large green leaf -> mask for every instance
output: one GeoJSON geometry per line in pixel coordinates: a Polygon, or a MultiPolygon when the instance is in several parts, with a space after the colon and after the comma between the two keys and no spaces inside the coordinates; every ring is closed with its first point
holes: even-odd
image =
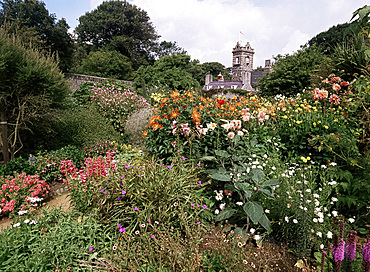
{"type": "Polygon", "coordinates": [[[280,182],[280,180],[278,179],[271,179],[269,180],[268,180],[262,183],[264,184],[261,185],[266,186],[275,186],[279,184],[280,182]]]}
{"type": "Polygon", "coordinates": [[[252,180],[258,184],[259,185],[261,185],[264,179],[264,172],[260,169],[255,169],[253,172],[252,180]]]}
{"type": "Polygon", "coordinates": [[[263,214],[264,214],[262,206],[257,202],[253,201],[252,202],[248,202],[244,204],[243,209],[248,216],[252,221],[254,223],[258,223],[263,214]]]}
{"type": "Polygon", "coordinates": [[[268,187],[260,188],[260,191],[264,193],[269,196],[273,197],[274,193],[273,189],[271,187],[267,186],[268,187]]]}
{"type": "Polygon", "coordinates": [[[229,158],[231,156],[227,151],[223,150],[215,150],[215,154],[220,157],[223,158],[229,158]]]}
{"type": "Polygon", "coordinates": [[[242,192],[251,191],[252,186],[248,183],[243,183],[237,182],[235,185],[236,189],[239,191],[244,191],[242,192]]]}
{"type": "Polygon", "coordinates": [[[227,181],[225,182],[231,181],[231,177],[230,174],[221,173],[217,172],[218,173],[213,173],[211,176],[211,178],[216,180],[223,181],[227,181]]]}
{"type": "Polygon", "coordinates": [[[218,214],[215,219],[216,222],[222,221],[227,219],[231,217],[235,212],[235,210],[231,208],[227,207],[218,214]]]}
{"type": "Polygon", "coordinates": [[[268,218],[264,212],[259,220],[259,222],[267,231],[271,231],[271,224],[268,218]]]}

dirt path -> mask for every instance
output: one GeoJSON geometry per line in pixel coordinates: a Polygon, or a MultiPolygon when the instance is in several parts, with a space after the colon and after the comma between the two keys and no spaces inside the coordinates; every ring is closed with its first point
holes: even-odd
{"type": "MultiPolygon", "coordinates": [[[[70,202],[68,198],[68,192],[64,191],[61,186],[55,186],[51,191],[51,198],[49,201],[45,202],[43,207],[40,209],[44,209],[48,207],[51,208],[56,208],[60,207],[65,211],[69,211],[71,210],[70,206],[70,202]]],[[[9,228],[7,227],[12,226],[13,219],[7,218],[3,218],[5,219],[0,220],[0,232],[4,229],[9,228]]]]}

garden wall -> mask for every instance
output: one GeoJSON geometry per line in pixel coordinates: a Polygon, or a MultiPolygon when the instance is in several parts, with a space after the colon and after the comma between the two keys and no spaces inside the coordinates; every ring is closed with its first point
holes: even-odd
{"type": "Polygon", "coordinates": [[[115,79],[106,78],[94,76],[85,75],[79,74],[68,73],[67,72],[66,77],[69,81],[71,90],[74,91],[76,91],[82,83],[86,82],[90,82],[101,83],[107,80],[117,81],[126,83],[130,88],[133,84],[133,82],[131,81],[127,81],[115,79]]]}

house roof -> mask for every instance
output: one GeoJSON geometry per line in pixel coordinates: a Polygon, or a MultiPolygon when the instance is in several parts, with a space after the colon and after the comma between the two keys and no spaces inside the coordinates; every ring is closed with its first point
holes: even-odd
{"type": "Polygon", "coordinates": [[[222,87],[226,89],[233,89],[231,88],[237,89],[241,89],[242,87],[242,82],[238,81],[213,81],[209,83],[208,88],[220,88],[222,87]],[[232,87],[235,86],[237,87],[232,87]]]}

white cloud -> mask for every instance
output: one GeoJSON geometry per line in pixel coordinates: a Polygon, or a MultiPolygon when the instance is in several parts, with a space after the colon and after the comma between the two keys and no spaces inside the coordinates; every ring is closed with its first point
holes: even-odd
{"type": "MultiPolygon", "coordinates": [[[[291,53],[297,50],[310,39],[321,32],[327,30],[334,25],[347,22],[351,19],[353,11],[367,4],[369,0],[312,0],[308,1],[286,0],[147,0],[129,0],[129,2],[146,11],[162,40],[175,41],[188,52],[193,59],[199,59],[201,63],[216,61],[230,67],[232,56],[231,51],[240,37],[242,44],[249,42],[255,51],[254,67],[264,65],[264,60],[280,54],[291,53]],[[244,35],[238,35],[241,30],[244,35]]],[[[94,9],[104,1],[101,0],[90,0],[90,8],[94,9]]]]}

